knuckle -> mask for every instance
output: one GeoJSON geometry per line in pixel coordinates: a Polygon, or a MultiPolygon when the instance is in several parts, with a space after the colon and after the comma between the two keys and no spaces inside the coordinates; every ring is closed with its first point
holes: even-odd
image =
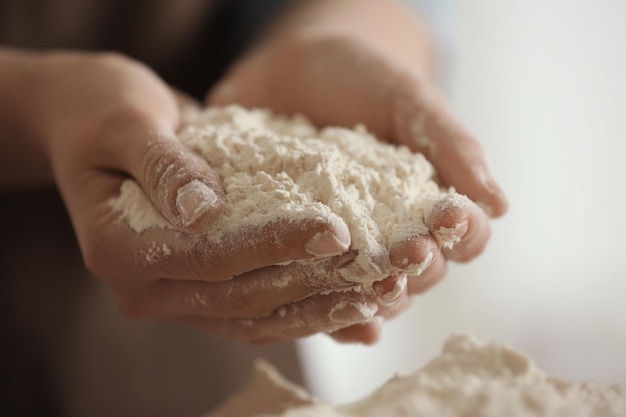
{"type": "Polygon", "coordinates": [[[150,189],[163,190],[167,190],[167,187],[161,187],[174,175],[180,175],[180,171],[185,169],[180,165],[180,155],[172,150],[169,144],[156,140],[158,141],[152,141],[147,144],[139,165],[141,174],[145,185],[150,189]]]}
{"type": "Polygon", "coordinates": [[[95,114],[76,124],[74,129],[75,145],[88,152],[95,149],[107,155],[119,155],[114,148],[119,145],[119,138],[128,141],[133,140],[134,136],[144,135],[151,132],[152,123],[146,110],[140,108],[129,98],[120,97],[115,104],[104,108],[95,114]]]}
{"type": "Polygon", "coordinates": [[[139,173],[146,190],[165,213],[177,226],[183,229],[189,229],[183,221],[175,207],[178,191],[182,185],[188,183],[194,178],[203,177],[192,154],[167,141],[161,140],[154,140],[147,143],[139,164],[139,173]]]}
{"type": "Polygon", "coordinates": [[[150,71],[144,63],[129,56],[113,50],[108,50],[95,54],[92,61],[93,65],[99,68],[103,68],[113,70],[120,70],[136,72],[143,72],[150,71]]]}

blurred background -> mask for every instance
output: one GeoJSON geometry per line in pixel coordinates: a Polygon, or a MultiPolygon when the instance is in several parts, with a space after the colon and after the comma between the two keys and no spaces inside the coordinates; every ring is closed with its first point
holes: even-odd
{"type": "Polygon", "coordinates": [[[470,264],[450,266],[446,281],[416,300],[410,312],[386,325],[381,342],[376,347],[342,346],[321,335],[299,342],[307,377],[315,396],[336,402],[348,402],[367,395],[395,373],[416,370],[437,354],[449,333],[470,332],[485,341],[502,341],[532,356],[539,367],[550,374],[564,378],[626,384],[626,160],[626,2],[619,0],[538,0],[515,1],[488,0],[459,0],[450,7],[455,46],[450,79],[450,101],[459,118],[483,143],[493,171],[510,198],[510,213],[493,223],[493,236],[484,255],[470,264]]]}

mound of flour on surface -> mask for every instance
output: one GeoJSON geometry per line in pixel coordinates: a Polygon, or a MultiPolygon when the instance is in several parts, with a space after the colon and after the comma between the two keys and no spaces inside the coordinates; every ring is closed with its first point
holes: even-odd
{"type": "MultiPolygon", "coordinates": [[[[323,217],[331,222],[344,220],[351,234],[351,249],[358,251],[357,262],[370,276],[384,277],[392,273],[388,255],[391,246],[405,237],[429,232],[423,221],[434,203],[445,199],[451,204],[463,205],[467,199],[451,190],[443,189],[434,181],[434,169],[422,155],[413,153],[405,147],[398,147],[380,142],[361,127],[350,129],[331,127],[318,130],[302,117],[284,118],[263,110],[249,111],[236,106],[203,110],[191,108],[184,109],[180,140],[205,158],[220,175],[226,192],[226,207],[220,218],[208,234],[217,239],[244,226],[260,226],[279,219],[297,220],[323,217]]],[[[137,232],[152,227],[168,227],[168,222],[151,205],[141,189],[133,180],[123,183],[120,197],[113,201],[112,206],[137,232]]]]}
{"type": "Polygon", "coordinates": [[[610,388],[591,382],[570,382],[549,377],[539,370],[528,357],[500,344],[481,344],[471,337],[464,335],[454,335],[449,338],[440,355],[414,374],[394,377],[366,399],[348,405],[336,406],[304,397],[301,389],[294,389],[292,385],[279,377],[264,364],[258,367],[254,380],[247,389],[229,399],[224,405],[205,417],[235,417],[230,412],[233,403],[248,404],[245,409],[239,409],[236,417],[468,417],[626,417],[626,393],[623,387],[617,386],[610,388]],[[258,400],[272,396],[281,399],[270,407],[258,400]],[[283,404],[282,411],[276,412],[277,404],[283,404]]]}

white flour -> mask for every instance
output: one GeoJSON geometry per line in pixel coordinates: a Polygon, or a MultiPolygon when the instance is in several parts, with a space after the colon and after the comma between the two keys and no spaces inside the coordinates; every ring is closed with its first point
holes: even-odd
{"type": "MultiPolygon", "coordinates": [[[[388,254],[392,245],[408,236],[429,233],[425,221],[434,204],[443,201],[453,205],[464,205],[467,199],[451,190],[442,190],[434,180],[433,168],[422,155],[413,153],[406,148],[383,144],[360,127],[354,129],[334,128],[317,129],[302,117],[286,119],[261,110],[248,111],[235,106],[205,110],[186,108],[179,137],[182,142],[203,156],[220,175],[226,192],[227,203],[223,214],[208,233],[214,239],[220,239],[243,226],[262,226],[278,219],[293,221],[312,218],[325,219],[330,222],[346,222],[351,235],[351,249],[358,251],[357,261],[370,281],[384,278],[392,272],[388,254]]],[[[139,186],[131,179],[123,184],[119,198],[112,201],[112,207],[138,232],[154,227],[173,227],[151,204],[139,186]]],[[[439,241],[442,245],[449,246],[455,242],[439,241]]],[[[420,271],[420,265],[415,265],[415,270],[420,271]]]]}
{"type": "Polygon", "coordinates": [[[457,335],[449,338],[441,355],[412,375],[394,377],[369,397],[356,403],[340,406],[335,406],[304,397],[302,391],[296,389],[277,375],[266,370],[267,364],[257,370],[255,385],[230,399],[216,411],[207,417],[322,417],[570,417],[626,417],[626,393],[623,387],[617,386],[610,388],[591,382],[570,382],[549,377],[539,370],[528,357],[500,344],[480,344],[473,337],[457,335]],[[257,399],[275,395],[281,392],[282,404],[289,404],[278,411],[266,407],[257,399]],[[249,404],[244,412],[233,413],[232,402],[249,404]]]}

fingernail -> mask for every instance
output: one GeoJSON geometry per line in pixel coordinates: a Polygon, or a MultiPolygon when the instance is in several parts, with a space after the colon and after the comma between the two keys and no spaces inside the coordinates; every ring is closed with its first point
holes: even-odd
{"type": "Polygon", "coordinates": [[[467,220],[457,224],[453,228],[441,227],[434,232],[435,237],[441,247],[452,249],[455,244],[458,243],[468,230],[469,226],[467,220]]]}
{"type": "Polygon", "coordinates": [[[402,269],[406,274],[414,276],[419,276],[429,267],[432,262],[434,258],[434,253],[431,251],[429,251],[423,261],[417,264],[409,263],[408,259],[405,258],[403,261],[403,265],[402,269]]]}
{"type": "Polygon", "coordinates": [[[351,242],[350,233],[346,225],[342,221],[334,225],[334,230],[325,230],[316,234],[307,240],[303,248],[310,254],[316,256],[326,256],[339,254],[345,252],[349,247],[351,242]]]}
{"type": "Polygon", "coordinates": [[[215,206],[218,200],[217,193],[204,183],[198,180],[193,180],[178,189],[176,201],[177,207],[184,225],[187,226],[194,222],[211,208],[215,206]]]}
{"type": "Polygon", "coordinates": [[[380,285],[376,286],[376,292],[378,293],[377,302],[381,305],[387,307],[392,306],[401,296],[405,291],[407,287],[407,274],[400,274],[397,278],[393,280],[393,285],[390,289],[389,286],[385,286],[381,280],[380,285]]]}
{"type": "Polygon", "coordinates": [[[332,322],[339,325],[348,325],[370,320],[374,317],[378,309],[377,303],[364,303],[352,301],[345,301],[345,300],[338,303],[330,310],[329,317],[332,322]]]}

